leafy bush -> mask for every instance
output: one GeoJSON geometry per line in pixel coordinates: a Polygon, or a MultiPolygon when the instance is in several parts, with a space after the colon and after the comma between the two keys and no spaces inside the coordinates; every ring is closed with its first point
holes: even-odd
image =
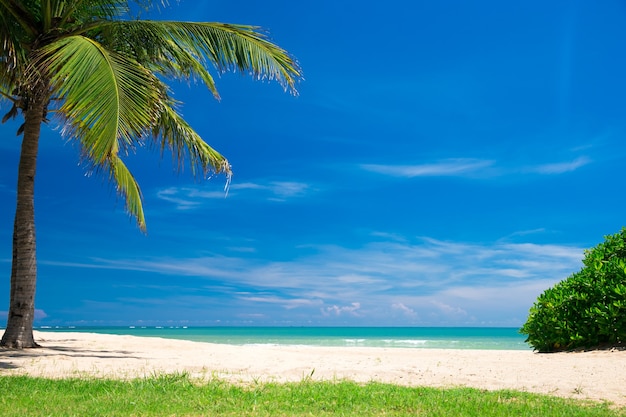
{"type": "Polygon", "coordinates": [[[585,252],[582,269],[541,294],[530,310],[529,317],[519,332],[528,336],[526,340],[534,349],[543,352],[610,346],[619,346],[626,341],[626,227],[619,233],[607,236],[604,241],[592,249],[585,252]]]}

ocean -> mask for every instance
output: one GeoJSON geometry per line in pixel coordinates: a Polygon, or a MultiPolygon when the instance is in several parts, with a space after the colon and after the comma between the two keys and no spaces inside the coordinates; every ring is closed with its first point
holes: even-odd
{"type": "Polygon", "coordinates": [[[122,327],[42,327],[36,330],[62,332],[81,332],[163,338],[236,345],[294,345],[348,347],[373,347],[430,349],[434,348],[445,349],[517,350],[525,350],[532,349],[525,342],[525,336],[520,334],[518,328],[464,327],[188,327],[184,326],[178,327],[142,327],[138,326],[122,327]]]}

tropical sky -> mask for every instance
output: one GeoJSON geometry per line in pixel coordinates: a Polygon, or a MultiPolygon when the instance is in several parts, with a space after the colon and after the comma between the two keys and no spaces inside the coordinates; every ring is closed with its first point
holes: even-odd
{"type": "MultiPolygon", "coordinates": [[[[143,14],[145,18],[256,24],[268,30],[271,39],[296,56],[305,74],[294,97],[278,85],[231,73],[218,77],[219,103],[203,85],[173,84],[175,97],[185,103],[181,112],[202,137],[230,160],[235,172],[227,194],[223,175],[204,180],[176,171],[170,156],[146,146],[126,159],[142,187],[148,230],[144,235],[125,212],[123,203],[105,177],[81,164],[75,144],[51,126],[43,129],[36,189],[36,215],[39,270],[36,325],[339,326],[521,326],[538,294],[581,268],[584,251],[626,225],[623,167],[626,160],[626,4],[618,0],[572,0],[505,2],[498,0],[409,0],[223,1],[184,0],[159,13],[143,14]]],[[[15,134],[19,122],[0,125],[0,318],[4,322],[8,308],[12,233],[20,139],[15,134]]]]}

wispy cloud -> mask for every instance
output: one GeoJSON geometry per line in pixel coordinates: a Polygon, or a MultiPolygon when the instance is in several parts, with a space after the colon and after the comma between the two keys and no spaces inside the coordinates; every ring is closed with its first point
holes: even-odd
{"type": "Polygon", "coordinates": [[[302,307],[318,306],[322,304],[322,301],[318,299],[310,299],[286,298],[277,296],[255,295],[238,295],[237,297],[238,299],[255,303],[265,303],[277,305],[285,309],[290,310],[295,308],[302,307]]]}
{"type": "MultiPolygon", "coordinates": [[[[570,246],[496,242],[488,244],[443,241],[431,238],[371,242],[359,248],[348,248],[334,245],[308,246],[303,256],[280,262],[265,262],[254,257],[254,253],[239,257],[215,256],[179,259],[122,259],[114,260],[96,259],[84,264],[55,264],[83,268],[101,268],[139,271],[205,280],[206,290],[212,293],[219,288],[223,297],[231,297],[232,305],[275,305],[291,311],[290,318],[300,314],[325,320],[338,316],[375,321],[399,314],[401,324],[430,324],[435,323],[476,324],[491,320],[502,324],[519,324],[539,293],[580,268],[584,249],[570,246]],[[233,292],[232,288],[247,288],[245,293],[233,292]]],[[[283,314],[275,311],[276,316],[283,314]]]]}
{"type": "Polygon", "coordinates": [[[329,315],[338,316],[345,315],[345,314],[353,316],[359,317],[360,315],[358,310],[361,308],[361,304],[357,302],[354,302],[349,305],[345,306],[340,306],[334,305],[327,307],[322,308],[321,311],[324,316],[331,316],[329,315]]]}
{"type": "Polygon", "coordinates": [[[401,311],[404,315],[409,317],[411,318],[415,318],[417,317],[417,313],[412,308],[408,307],[403,303],[393,303],[391,307],[392,307],[393,310],[397,310],[401,311]]]}
{"type": "MultiPolygon", "coordinates": [[[[409,165],[379,164],[362,164],[358,166],[363,170],[387,176],[402,178],[433,177],[489,178],[525,174],[556,175],[568,173],[590,164],[592,160],[588,157],[582,156],[570,161],[531,165],[521,167],[509,166],[500,166],[493,160],[466,158],[451,158],[428,163],[409,165]]],[[[211,200],[222,200],[226,198],[253,198],[267,201],[284,202],[292,199],[304,197],[318,191],[311,184],[297,181],[251,181],[231,184],[228,193],[221,189],[208,189],[204,186],[167,187],[156,192],[156,197],[174,205],[179,210],[189,210],[201,207],[211,200]]]]}
{"type": "Polygon", "coordinates": [[[538,229],[516,231],[508,236],[509,238],[518,237],[522,237],[535,234],[542,234],[546,233],[546,229],[544,228],[536,228],[538,229]]]}
{"type": "Polygon", "coordinates": [[[286,200],[288,198],[304,196],[311,188],[309,184],[299,182],[285,181],[269,181],[271,182],[261,183],[249,182],[231,185],[231,191],[251,190],[264,192],[268,199],[282,201],[286,200]]]}
{"type": "Polygon", "coordinates": [[[194,209],[200,207],[209,200],[223,199],[228,198],[259,198],[265,200],[283,202],[289,199],[303,197],[312,190],[311,185],[306,183],[290,181],[270,181],[266,182],[256,182],[234,183],[230,185],[228,193],[222,190],[205,190],[199,187],[170,187],[160,190],[156,193],[156,197],[162,200],[174,204],[178,210],[185,210],[194,209]]]}
{"type": "Polygon", "coordinates": [[[582,156],[570,161],[559,162],[519,167],[508,165],[498,165],[494,160],[470,159],[447,159],[430,163],[410,165],[380,164],[361,164],[360,168],[367,171],[389,176],[406,178],[423,177],[469,177],[473,178],[498,177],[513,175],[527,174],[557,175],[574,171],[593,162],[589,157],[582,156]]]}
{"type": "Polygon", "coordinates": [[[204,191],[196,188],[188,187],[170,187],[158,191],[156,195],[159,199],[175,204],[179,210],[187,210],[199,207],[205,200],[212,199],[224,199],[227,194],[223,191],[204,191]]]}
{"type": "Polygon", "coordinates": [[[456,176],[464,176],[479,172],[493,165],[493,161],[488,160],[470,159],[446,159],[435,163],[411,165],[394,165],[372,164],[364,164],[360,167],[368,171],[391,176],[411,178],[416,177],[456,176]]]}
{"type": "Polygon", "coordinates": [[[590,158],[582,156],[572,161],[553,163],[546,164],[534,166],[527,169],[530,172],[549,175],[557,174],[561,174],[577,170],[578,169],[591,163],[592,162],[590,158]]]}

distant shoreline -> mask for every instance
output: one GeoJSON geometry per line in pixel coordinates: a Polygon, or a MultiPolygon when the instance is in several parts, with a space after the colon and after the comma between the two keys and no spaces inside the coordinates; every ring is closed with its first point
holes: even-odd
{"type": "Polygon", "coordinates": [[[88,332],[92,333],[159,337],[204,342],[237,345],[291,345],[342,347],[383,347],[387,348],[444,349],[526,350],[530,350],[530,346],[525,343],[525,336],[520,334],[518,328],[505,327],[330,327],[298,326],[289,327],[275,326],[220,326],[204,327],[182,326],[145,326],[55,327],[49,326],[38,330],[54,332],[88,332]]]}
{"type": "Polygon", "coordinates": [[[165,373],[186,372],[193,378],[209,379],[216,378],[235,383],[300,381],[309,377],[322,380],[346,379],[360,382],[377,381],[402,385],[447,387],[466,386],[492,390],[510,389],[548,394],[571,398],[611,401],[619,405],[626,405],[626,351],[600,351],[573,353],[541,354],[521,350],[419,349],[366,347],[276,346],[238,346],[149,337],[72,332],[48,332],[36,331],[34,335],[43,348],[20,351],[0,349],[0,375],[28,375],[54,378],[79,377],[133,378],[165,373]]]}

